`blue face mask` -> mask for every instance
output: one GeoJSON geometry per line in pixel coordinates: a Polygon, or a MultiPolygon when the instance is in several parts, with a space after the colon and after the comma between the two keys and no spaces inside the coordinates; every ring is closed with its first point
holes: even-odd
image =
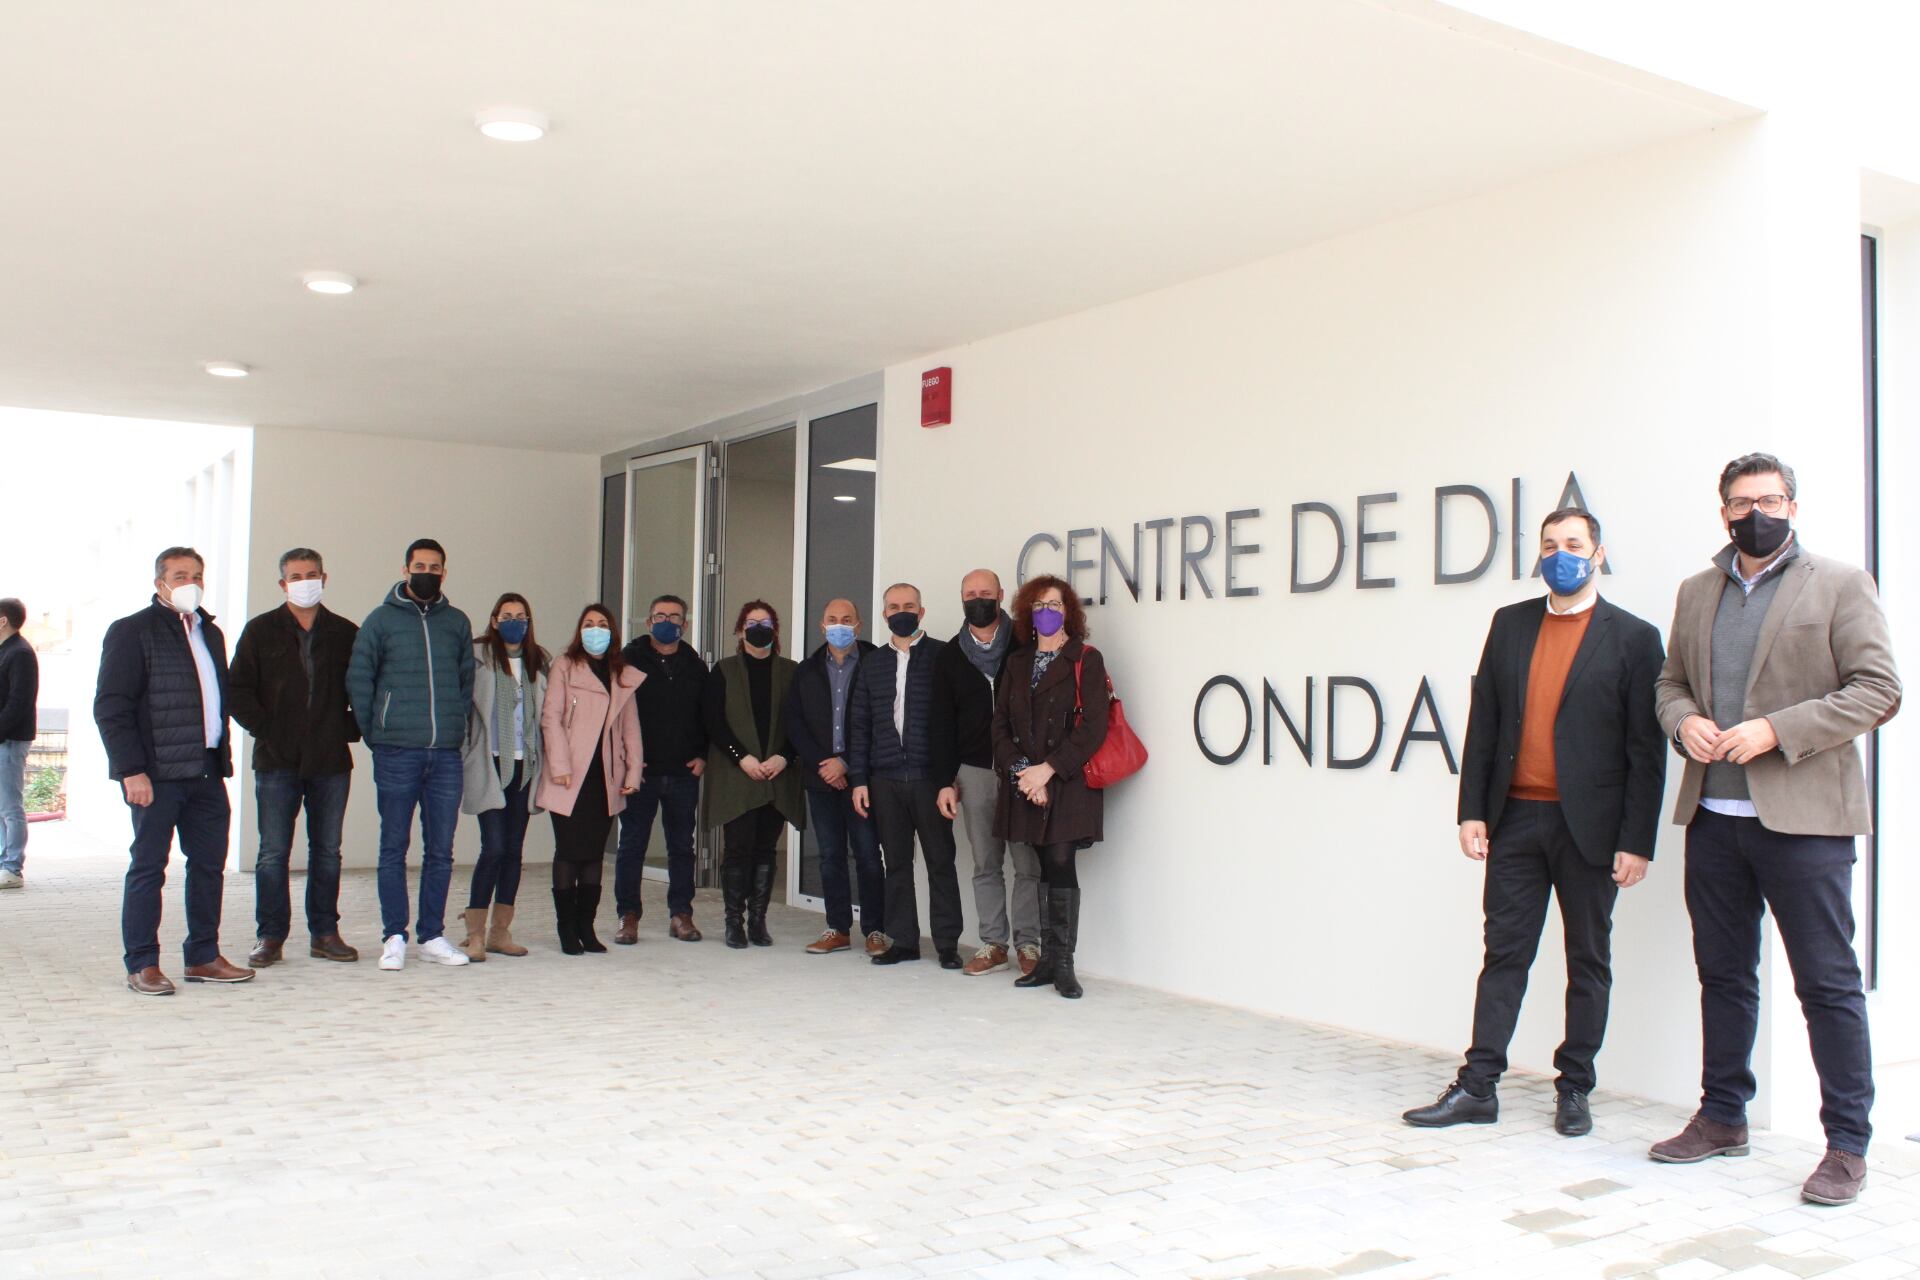
{"type": "Polygon", "coordinates": [[[828,644],[837,649],[849,649],[856,643],[857,635],[855,628],[849,625],[833,624],[825,627],[825,634],[828,644]]]}
{"type": "Polygon", "coordinates": [[[588,627],[581,630],[581,644],[588,654],[595,657],[604,655],[610,647],[611,639],[611,631],[603,627],[588,627]]]}
{"type": "Polygon", "coordinates": [[[500,639],[506,644],[512,646],[520,645],[525,641],[530,625],[529,620],[516,618],[499,619],[496,625],[496,631],[500,639]]]}
{"type": "Polygon", "coordinates": [[[662,645],[671,645],[676,643],[682,638],[683,628],[681,624],[665,620],[652,623],[650,631],[652,638],[662,645]]]}
{"type": "Polygon", "coordinates": [[[1577,594],[1594,575],[1593,559],[1579,557],[1563,550],[1541,558],[1541,576],[1553,594],[1564,597],[1577,594]]]}

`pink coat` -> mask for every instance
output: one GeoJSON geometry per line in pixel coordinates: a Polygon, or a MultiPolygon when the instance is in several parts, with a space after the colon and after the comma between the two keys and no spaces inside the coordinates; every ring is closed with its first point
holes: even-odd
{"type": "Polygon", "coordinates": [[[609,815],[623,812],[627,801],[620,788],[640,786],[643,762],[642,743],[635,693],[645,676],[629,665],[614,680],[611,696],[587,664],[561,656],[552,667],[541,712],[543,773],[535,803],[552,813],[571,816],[598,738],[606,777],[609,815]],[[570,779],[565,787],[556,782],[561,776],[570,779]]]}

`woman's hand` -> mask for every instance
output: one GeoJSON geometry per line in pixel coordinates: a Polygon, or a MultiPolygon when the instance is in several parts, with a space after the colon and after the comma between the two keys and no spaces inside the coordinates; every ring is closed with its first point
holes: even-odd
{"type": "Polygon", "coordinates": [[[771,781],[778,777],[789,764],[785,756],[777,755],[771,757],[762,764],[762,780],[771,781]]]}
{"type": "Polygon", "coordinates": [[[639,788],[629,785],[623,785],[620,789],[620,794],[624,796],[629,796],[635,794],[639,788]]]}
{"type": "Polygon", "coordinates": [[[564,790],[570,788],[571,779],[570,775],[555,775],[552,780],[556,786],[564,790]]]}
{"type": "Polygon", "coordinates": [[[739,767],[750,778],[756,781],[764,780],[763,773],[763,763],[755,756],[750,754],[743,757],[739,762],[739,767]]]}
{"type": "Polygon", "coordinates": [[[1029,766],[1017,775],[1018,785],[1024,797],[1031,803],[1044,806],[1047,802],[1047,786],[1056,774],[1051,766],[1043,763],[1029,766]]]}

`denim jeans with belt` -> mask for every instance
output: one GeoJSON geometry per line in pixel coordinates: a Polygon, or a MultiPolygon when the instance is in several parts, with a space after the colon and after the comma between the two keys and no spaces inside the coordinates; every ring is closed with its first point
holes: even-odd
{"type": "Polygon", "coordinates": [[[406,937],[409,905],[406,861],[415,811],[419,811],[423,845],[417,941],[423,943],[443,935],[445,905],[451,877],[453,841],[464,783],[460,750],[376,746],[372,748],[374,777],[381,828],[377,882],[382,920],[382,937],[406,937]]]}
{"type": "Polygon", "coordinates": [[[285,941],[291,926],[289,863],[296,819],[303,807],[306,813],[308,855],[305,912],[309,936],[318,938],[337,933],[343,823],[350,789],[351,773],[347,771],[303,779],[295,769],[256,771],[255,784],[260,842],[255,871],[257,937],[285,941]]]}

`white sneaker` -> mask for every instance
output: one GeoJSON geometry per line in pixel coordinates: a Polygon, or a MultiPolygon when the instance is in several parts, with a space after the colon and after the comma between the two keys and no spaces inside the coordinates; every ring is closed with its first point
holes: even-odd
{"type": "Polygon", "coordinates": [[[0,871],[0,889],[21,888],[24,884],[23,876],[19,872],[7,871],[0,871]]]}
{"type": "Polygon", "coordinates": [[[385,941],[378,966],[382,970],[398,971],[404,968],[407,946],[406,939],[401,935],[396,934],[388,937],[385,941]]]}
{"type": "Polygon", "coordinates": [[[462,966],[470,963],[469,957],[455,947],[442,935],[419,945],[420,956],[429,962],[451,966],[462,966]]]}

